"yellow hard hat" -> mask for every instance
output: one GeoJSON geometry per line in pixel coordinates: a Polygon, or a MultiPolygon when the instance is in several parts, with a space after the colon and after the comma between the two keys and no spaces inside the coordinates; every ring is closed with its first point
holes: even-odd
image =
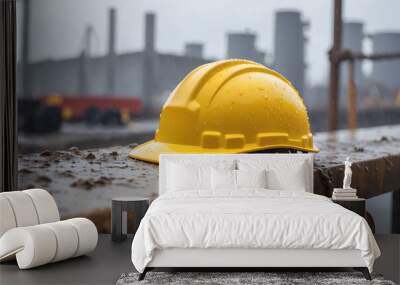
{"type": "Polygon", "coordinates": [[[191,72],[184,78],[170,95],[163,107],[160,116],[160,123],[154,139],[132,149],[129,154],[130,157],[149,162],[158,163],[160,153],[232,153],[252,152],[269,149],[285,148],[311,152],[319,152],[313,145],[313,137],[310,131],[310,127],[306,108],[296,89],[280,74],[260,64],[245,60],[224,60],[206,64],[198,67],[191,72]]]}

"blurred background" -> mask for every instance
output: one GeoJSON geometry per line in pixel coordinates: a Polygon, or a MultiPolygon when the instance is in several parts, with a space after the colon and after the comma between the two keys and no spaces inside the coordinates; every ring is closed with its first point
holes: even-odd
{"type": "MultiPolygon", "coordinates": [[[[155,0],[118,1],[104,0],[19,0],[18,5],[18,52],[19,148],[22,153],[37,152],[46,149],[64,149],[73,146],[84,148],[145,141],[150,138],[157,127],[160,107],[177,84],[192,68],[210,61],[228,58],[243,58],[255,61],[277,70],[287,77],[300,92],[309,111],[313,132],[327,130],[327,112],[331,106],[328,100],[329,78],[329,64],[328,51],[332,45],[333,5],[331,1],[256,1],[203,0],[200,6],[197,1],[173,0],[169,1],[155,0]]],[[[343,2],[342,48],[361,53],[379,53],[400,51],[400,21],[397,20],[400,2],[395,0],[374,1],[354,0],[343,2]]],[[[388,60],[370,61],[355,61],[353,75],[357,90],[358,126],[363,127],[400,123],[400,58],[388,60]]],[[[341,64],[338,108],[338,128],[348,127],[346,119],[348,74],[347,62],[341,64]]]]}
{"type": "MultiPolygon", "coordinates": [[[[19,165],[18,178],[20,188],[45,187],[55,196],[63,216],[77,215],[91,211],[88,215],[102,231],[109,232],[110,206],[111,197],[122,195],[153,195],[157,190],[157,166],[127,158],[128,150],[137,144],[153,138],[158,122],[160,109],[170,93],[189,71],[202,64],[220,59],[239,58],[252,60],[277,70],[289,79],[299,91],[308,109],[313,134],[335,129],[358,128],[400,124],[400,23],[399,18],[400,0],[343,0],[341,36],[334,41],[334,1],[293,0],[275,1],[248,0],[244,1],[224,0],[183,1],[178,0],[17,0],[17,73],[19,165]],[[336,67],[338,84],[332,84],[332,68],[336,67]]],[[[375,216],[376,232],[394,232],[395,224],[400,225],[395,204],[394,191],[368,199],[368,211],[375,216]]],[[[327,163],[335,159],[336,145],[327,143],[332,153],[323,154],[327,163]]],[[[352,144],[353,156],[362,156],[365,148],[352,144]]],[[[391,138],[381,136],[377,143],[390,143],[391,138]]]]}

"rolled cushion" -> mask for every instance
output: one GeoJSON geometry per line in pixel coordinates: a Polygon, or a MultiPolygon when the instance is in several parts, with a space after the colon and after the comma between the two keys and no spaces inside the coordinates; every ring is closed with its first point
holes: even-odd
{"type": "Polygon", "coordinates": [[[13,211],[15,221],[17,227],[22,227],[35,225],[39,223],[39,221],[35,206],[30,196],[22,191],[14,191],[12,192],[5,192],[1,193],[1,196],[7,199],[13,211]]]}
{"type": "Polygon", "coordinates": [[[4,197],[0,195],[0,237],[8,230],[17,227],[16,222],[12,207],[11,206],[9,200],[4,197]]]}
{"type": "Polygon", "coordinates": [[[40,189],[28,189],[30,190],[5,192],[0,193],[0,237],[8,230],[15,227],[31,226],[33,225],[54,222],[60,220],[59,212],[54,199],[46,190],[40,189]]]}
{"type": "Polygon", "coordinates": [[[51,262],[56,253],[57,247],[57,243],[56,238],[52,230],[41,225],[35,225],[37,226],[21,227],[15,228],[8,231],[0,238],[0,261],[11,259],[15,254],[16,256],[17,262],[20,269],[26,269],[42,265],[51,262]]]}
{"type": "Polygon", "coordinates": [[[26,227],[20,227],[9,230],[0,238],[0,261],[6,260],[15,255],[20,269],[26,269],[36,267],[44,264],[82,255],[94,250],[97,244],[98,239],[98,235],[96,227],[90,220],[82,218],[74,218],[74,219],[26,227]]]}
{"type": "Polygon", "coordinates": [[[70,223],[74,227],[78,234],[78,238],[79,238],[77,251],[76,251],[74,256],[79,256],[85,254],[94,250],[97,245],[98,239],[98,234],[97,229],[93,222],[85,218],[72,218],[74,219],[65,220],[65,222],[70,223]]]}
{"type": "Polygon", "coordinates": [[[49,223],[42,226],[47,227],[52,230],[56,238],[57,245],[57,249],[54,257],[51,262],[55,262],[69,258],[75,255],[78,248],[78,243],[79,239],[78,234],[76,230],[72,229],[70,224],[64,221],[60,222],[49,223]]]}
{"type": "Polygon", "coordinates": [[[54,199],[46,190],[40,189],[30,189],[22,191],[22,192],[29,195],[32,200],[36,210],[38,216],[39,224],[49,223],[59,221],[60,219],[58,208],[54,199]]]}

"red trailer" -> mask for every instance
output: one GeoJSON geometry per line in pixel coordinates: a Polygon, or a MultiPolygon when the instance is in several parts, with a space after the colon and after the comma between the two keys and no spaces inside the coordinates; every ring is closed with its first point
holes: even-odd
{"type": "Polygon", "coordinates": [[[56,94],[46,96],[42,97],[42,101],[47,105],[52,106],[59,106],[62,111],[62,116],[63,120],[72,121],[84,121],[94,124],[100,122],[104,124],[114,123],[121,124],[127,123],[132,116],[136,116],[141,114],[143,109],[142,102],[139,98],[135,97],[121,96],[97,96],[87,95],[71,96],[56,94]]]}

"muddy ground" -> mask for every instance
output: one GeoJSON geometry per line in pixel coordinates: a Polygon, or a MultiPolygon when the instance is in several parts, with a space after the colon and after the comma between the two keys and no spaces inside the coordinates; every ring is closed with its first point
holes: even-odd
{"type": "MultiPolygon", "coordinates": [[[[19,189],[36,188],[48,189],[55,198],[63,217],[67,217],[79,215],[87,216],[94,220],[100,231],[109,232],[109,225],[111,198],[118,196],[155,196],[158,188],[158,166],[129,158],[127,154],[135,144],[96,149],[82,150],[72,147],[64,151],[44,151],[40,153],[19,155],[19,189]]],[[[354,132],[344,130],[333,133],[317,133],[314,139],[316,146],[322,151],[315,155],[315,192],[328,196],[332,188],[341,185],[343,162],[349,155],[354,162],[353,177],[361,189],[361,196],[372,197],[377,190],[371,190],[373,186],[381,192],[389,190],[391,186],[400,188],[400,171],[396,175],[400,162],[400,125],[360,129],[354,132]],[[371,183],[380,183],[376,185],[362,186],[367,184],[365,177],[374,177],[375,173],[380,176],[371,183]],[[374,181],[386,178],[386,181],[374,181]],[[374,161],[384,161],[380,164],[374,161]]]]}

